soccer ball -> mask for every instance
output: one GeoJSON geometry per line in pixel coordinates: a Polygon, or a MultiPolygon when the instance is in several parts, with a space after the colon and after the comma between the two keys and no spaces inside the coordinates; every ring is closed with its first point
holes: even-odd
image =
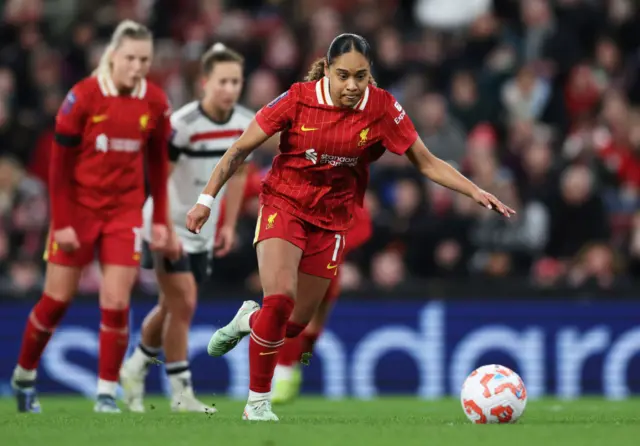
{"type": "Polygon", "coordinates": [[[461,392],[461,404],[468,419],[477,424],[514,423],[521,417],[524,412],[527,401],[527,393],[523,382],[518,374],[506,367],[496,364],[483,366],[473,371],[464,382],[461,392]]]}

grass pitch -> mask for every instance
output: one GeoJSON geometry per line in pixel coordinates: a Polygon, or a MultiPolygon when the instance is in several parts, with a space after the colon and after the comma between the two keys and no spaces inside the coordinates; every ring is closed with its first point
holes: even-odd
{"type": "Polygon", "coordinates": [[[166,399],[159,397],[147,398],[147,414],[124,413],[120,415],[93,414],[91,401],[77,397],[45,397],[41,399],[43,410],[42,415],[16,414],[13,400],[0,398],[0,444],[8,446],[201,446],[278,446],[293,445],[297,446],[452,445],[479,445],[545,446],[558,445],[603,446],[640,444],[640,399],[614,402],[597,399],[583,399],[571,402],[552,400],[529,401],[525,415],[518,424],[481,426],[468,423],[457,400],[425,401],[410,398],[386,398],[369,401],[329,401],[318,398],[304,398],[288,406],[275,406],[274,411],[282,418],[279,423],[250,423],[240,420],[244,402],[217,398],[203,401],[215,404],[219,411],[216,415],[171,413],[166,399]]]}

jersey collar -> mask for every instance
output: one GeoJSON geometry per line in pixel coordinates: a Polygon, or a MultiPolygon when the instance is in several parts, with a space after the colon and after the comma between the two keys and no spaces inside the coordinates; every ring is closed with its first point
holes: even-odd
{"type": "MultiPolygon", "coordinates": [[[[113,81],[110,76],[106,75],[99,74],[97,77],[99,87],[104,97],[115,96],[119,96],[119,93],[113,81]]],[[[145,78],[142,78],[131,92],[130,96],[135,98],[142,99],[145,97],[147,89],[147,82],[145,78]]]]}
{"type": "MultiPolygon", "coordinates": [[[[319,104],[323,105],[334,106],[330,95],[329,86],[329,80],[326,76],[316,82],[316,97],[319,104]]],[[[370,93],[370,86],[367,86],[363,95],[361,99],[352,107],[355,109],[360,111],[364,110],[368,102],[370,93]]]]}

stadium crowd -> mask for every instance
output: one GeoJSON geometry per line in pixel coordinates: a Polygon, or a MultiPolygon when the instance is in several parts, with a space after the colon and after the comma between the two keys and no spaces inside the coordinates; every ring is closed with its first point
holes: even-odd
{"type": "MultiPolygon", "coordinates": [[[[425,182],[405,158],[388,154],[372,168],[367,204],[373,215],[374,237],[365,247],[351,255],[341,274],[345,290],[366,287],[393,289],[411,278],[521,278],[537,287],[594,287],[603,291],[630,284],[640,271],[640,107],[640,5],[632,0],[353,0],[349,2],[334,0],[113,0],[6,0],[1,3],[0,52],[0,293],[18,295],[42,287],[43,267],[41,256],[48,227],[47,185],[48,158],[56,112],[69,87],[91,72],[116,22],[128,17],[148,24],[156,35],[156,51],[152,79],[162,85],[176,108],[199,95],[198,59],[212,42],[222,41],[247,57],[243,104],[255,111],[303,77],[310,63],[320,55],[334,36],[345,30],[365,35],[373,44],[375,55],[374,73],[377,83],[394,94],[409,113],[426,145],[438,156],[459,167],[478,184],[518,210],[518,219],[506,221],[445,189],[425,182]]],[[[256,261],[251,242],[258,209],[257,198],[248,193],[235,252],[214,266],[215,279],[257,291],[256,261]]],[[[248,188],[256,191],[275,149],[266,147],[258,154],[248,188]]],[[[99,268],[88,268],[80,285],[83,292],[98,289],[99,268]]],[[[154,273],[142,274],[140,284],[152,286],[154,273]]]]}

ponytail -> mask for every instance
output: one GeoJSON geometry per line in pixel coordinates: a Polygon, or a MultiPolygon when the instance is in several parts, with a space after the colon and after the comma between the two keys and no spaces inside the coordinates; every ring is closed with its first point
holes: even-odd
{"type": "Polygon", "coordinates": [[[325,63],[326,59],[323,57],[315,60],[310,67],[308,72],[304,79],[304,80],[308,82],[313,81],[317,81],[323,78],[324,76],[325,63]]]}
{"type": "MultiPolygon", "coordinates": [[[[310,67],[308,72],[304,79],[306,82],[317,81],[323,78],[325,74],[324,73],[326,58],[322,57],[314,61],[310,67]]],[[[374,86],[378,86],[375,80],[371,74],[368,83],[374,86]]]]}
{"type": "Polygon", "coordinates": [[[92,75],[101,75],[108,76],[111,71],[111,58],[113,53],[122,43],[125,38],[130,38],[136,40],[152,40],[152,33],[147,27],[131,20],[124,20],[118,25],[113,34],[109,43],[101,56],[97,68],[93,71],[92,75]]]}

